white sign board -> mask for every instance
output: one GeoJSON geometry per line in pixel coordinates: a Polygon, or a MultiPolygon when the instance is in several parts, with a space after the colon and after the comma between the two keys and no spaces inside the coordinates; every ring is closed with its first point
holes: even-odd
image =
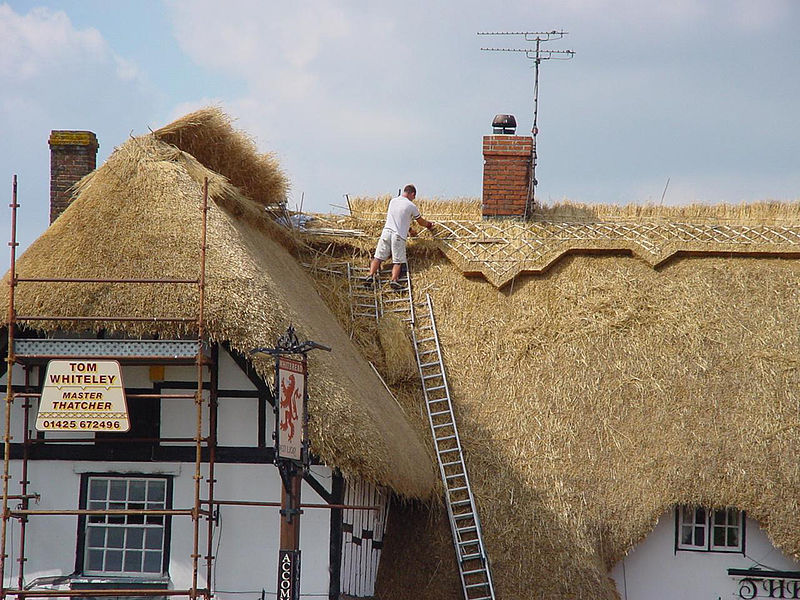
{"type": "Polygon", "coordinates": [[[305,372],[303,362],[281,356],[278,360],[279,399],[278,420],[278,456],[282,458],[288,458],[296,460],[302,460],[304,414],[305,372]]]}
{"type": "Polygon", "coordinates": [[[48,364],[36,421],[36,430],[41,431],[72,431],[125,432],[131,429],[122,380],[120,364],[112,360],[52,360],[48,364]]]}

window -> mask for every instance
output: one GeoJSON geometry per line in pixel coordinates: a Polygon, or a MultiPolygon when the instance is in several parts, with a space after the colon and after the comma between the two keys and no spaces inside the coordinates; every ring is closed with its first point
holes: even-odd
{"type": "MultiPolygon", "coordinates": [[[[123,575],[127,576],[160,575],[165,572],[167,563],[170,518],[163,515],[83,515],[79,522],[79,531],[78,571],[86,575],[123,575]]],[[[105,475],[85,475],[81,506],[90,510],[165,510],[171,508],[171,479],[166,477],[128,477],[105,475]]]]}
{"type": "Polygon", "coordinates": [[[712,510],[701,507],[681,506],[676,511],[676,549],[681,550],[709,551],[718,552],[744,552],[744,526],[745,520],[744,513],[734,508],[712,510]]]}

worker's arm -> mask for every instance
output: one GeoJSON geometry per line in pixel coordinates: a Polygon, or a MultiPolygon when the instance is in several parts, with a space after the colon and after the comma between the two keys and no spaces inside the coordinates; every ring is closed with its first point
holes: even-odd
{"type": "Polygon", "coordinates": [[[435,224],[431,221],[427,220],[421,216],[420,216],[415,219],[415,220],[419,225],[425,227],[430,230],[432,230],[434,225],[435,224]]]}

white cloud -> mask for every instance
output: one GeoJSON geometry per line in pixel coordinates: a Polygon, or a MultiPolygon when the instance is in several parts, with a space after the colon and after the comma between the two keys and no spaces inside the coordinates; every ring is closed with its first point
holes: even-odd
{"type": "Polygon", "coordinates": [[[110,53],[108,47],[98,31],[92,28],[76,30],[65,13],[52,11],[46,8],[35,8],[26,15],[17,14],[8,4],[1,4],[0,9],[0,73],[6,76],[25,79],[30,79],[52,69],[54,64],[75,61],[85,61],[90,63],[106,59],[110,53]]]}

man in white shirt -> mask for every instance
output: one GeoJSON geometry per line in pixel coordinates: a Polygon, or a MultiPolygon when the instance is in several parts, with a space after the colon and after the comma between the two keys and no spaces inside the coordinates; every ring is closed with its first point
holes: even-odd
{"type": "Polygon", "coordinates": [[[432,231],[434,223],[422,217],[419,210],[414,203],[416,196],[416,187],[410,184],[405,186],[401,195],[391,200],[388,208],[386,221],[373,258],[370,265],[370,270],[365,282],[366,286],[371,287],[374,282],[374,277],[380,267],[382,262],[391,256],[393,263],[390,285],[395,290],[402,290],[403,286],[398,281],[403,264],[407,262],[406,253],[406,247],[407,235],[417,235],[410,227],[412,219],[420,225],[432,231]]]}

